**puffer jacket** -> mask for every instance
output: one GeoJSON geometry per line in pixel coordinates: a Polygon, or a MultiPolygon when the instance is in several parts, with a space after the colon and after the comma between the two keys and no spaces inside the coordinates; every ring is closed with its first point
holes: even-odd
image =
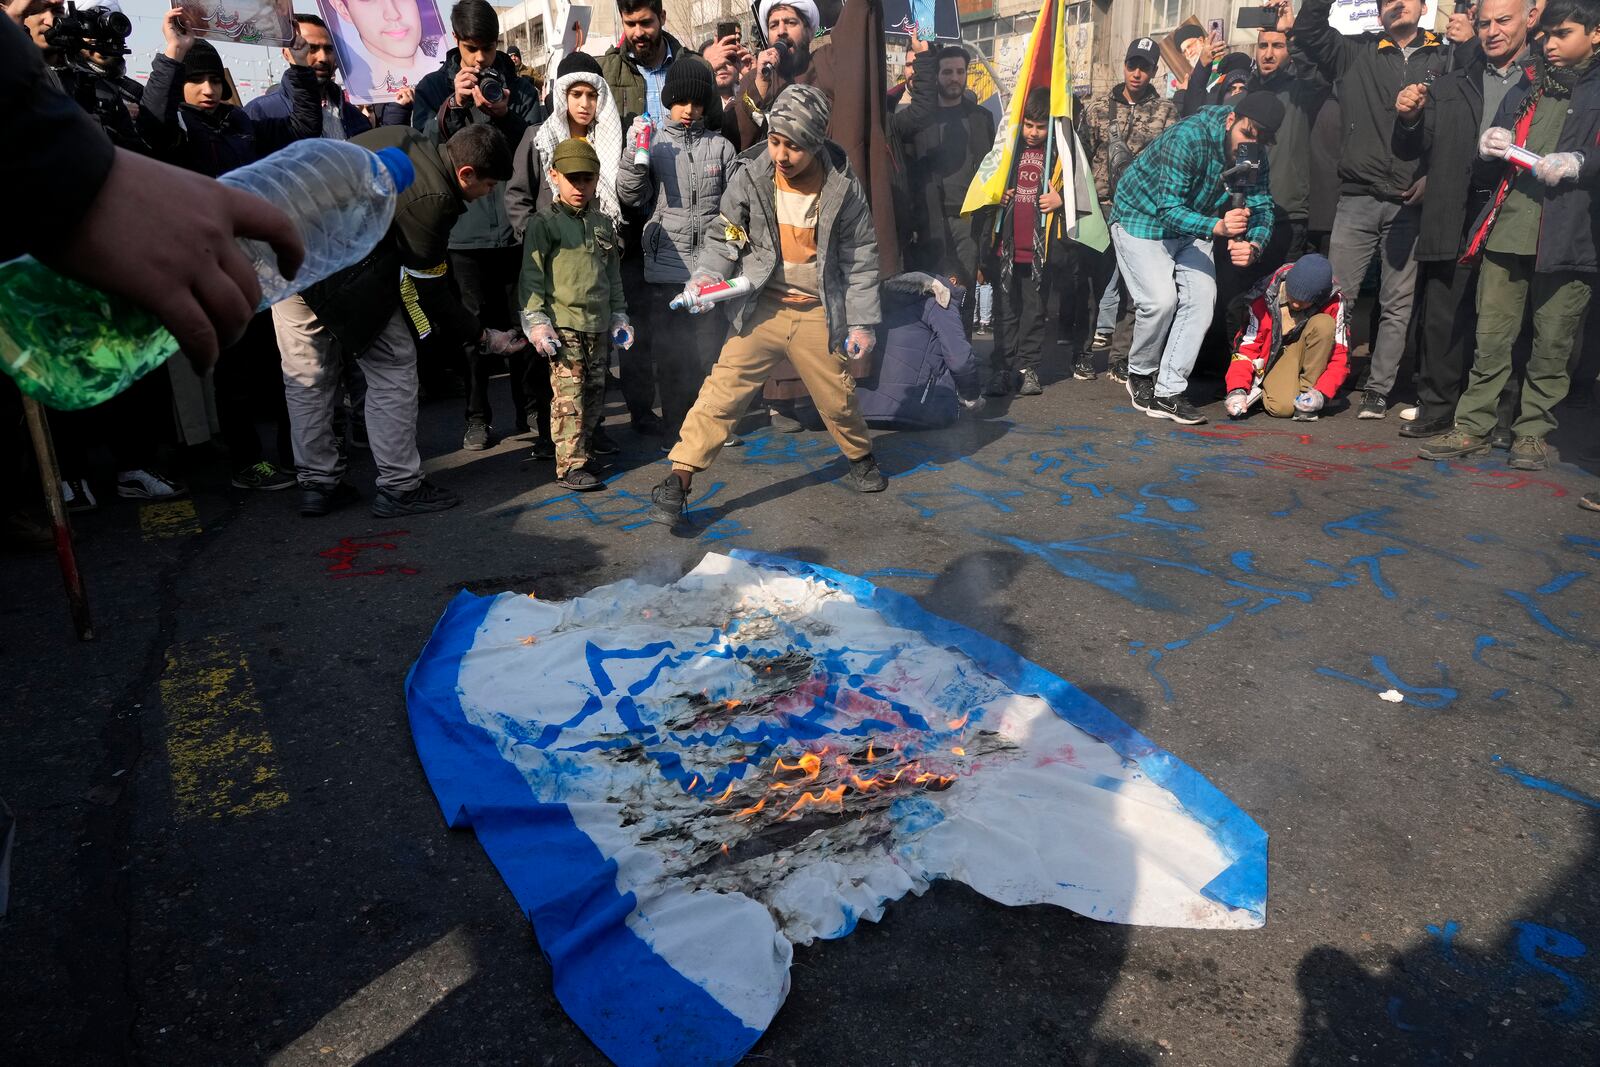
{"type": "Polygon", "coordinates": [[[285,71],[280,83],[244,106],[253,123],[263,154],[276,151],[297,140],[324,136],[323,100],[338,103],[345,140],[372,129],[372,124],[359,108],[348,100],[341,86],[336,83],[319,83],[314,72],[308,67],[290,65],[285,71]],[[310,115],[298,102],[304,93],[316,99],[315,122],[309,125],[301,125],[310,115]]]}
{"type": "Polygon", "coordinates": [[[906,273],[885,281],[882,286],[883,338],[874,373],[858,381],[855,395],[862,415],[869,423],[919,429],[939,428],[951,424],[958,415],[958,396],[976,399],[979,387],[978,368],[960,318],[961,289],[952,289],[948,306],[941,306],[933,292],[934,277],[920,273],[906,273]]]}
{"type": "Polygon", "coordinates": [[[1113,133],[1120,133],[1132,155],[1136,156],[1161,133],[1177,121],[1177,110],[1172,101],[1162,98],[1152,85],[1147,85],[1131,105],[1126,99],[1124,85],[1119,84],[1108,93],[1091,99],[1084,107],[1078,130],[1086,152],[1089,157],[1098,197],[1103,204],[1112,200],[1112,183],[1109,165],[1109,148],[1113,133]]]}
{"type": "MultiPolygon", "coordinates": [[[[817,154],[818,163],[827,169],[820,196],[817,241],[818,273],[831,346],[842,351],[850,326],[876,326],[880,320],[878,252],[872,214],[841,148],[829,140],[817,154]]],[[[733,331],[744,329],[760,295],[778,267],[781,258],[775,208],[775,167],[763,142],[739,155],[721,202],[719,215],[707,229],[697,265],[701,269],[728,277],[745,276],[752,284],[750,293],[726,301],[733,331]]]]}
{"type": "MultiPolygon", "coordinates": [[[[1287,299],[1283,285],[1294,264],[1285,264],[1258,287],[1249,306],[1249,319],[1234,341],[1235,353],[1225,373],[1226,390],[1249,390],[1261,383],[1282,354],[1285,344],[1282,326],[1285,320],[1287,299]]],[[[1349,316],[1346,301],[1336,285],[1319,313],[1333,318],[1335,326],[1333,347],[1329,361],[1313,387],[1327,399],[1332,399],[1348,377],[1349,316]]]]}
{"type": "Polygon", "coordinates": [[[1439,37],[1428,30],[1419,30],[1419,46],[1408,59],[1387,36],[1346,36],[1331,27],[1328,21],[1332,0],[1305,0],[1294,27],[1294,42],[1336,88],[1343,121],[1338,170],[1342,195],[1367,195],[1390,202],[1398,202],[1418,176],[1417,162],[1397,159],[1390,146],[1397,117],[1395,102],[1402,87],[1423,81],[1429,73],[1442,74],[1449,62],[1439,37]]]}
{"type": "MultiPolygon", "coordinates": [[[[508,146],[516,147],[529,127],[537,125],[545,116],[536,85],[519,74],[509,58],[498,53],[493,67],[503,76],[510,99],[507,113],[496,120],[475,107],[453,108],[454,81],[461,68],[459,48],[450,50],[441,69],[424,77],[416,88],[410,124],[441,145],[467,124],[491,124],[505,136],[508,146]]],[[[519,240],[508,215],[503,182],[488,195],[471,202],[451,234],[449,248],[464,250],[515,247],[519,240]]]]}
{"type": "Polygon", "coordinates": [[[624,207],[653,209],[641,235],[645,279],[652,283],[678,284],[686,282],[699,254],[707,225],[716,217],[736,154],[727,139],[707,132],[702,120],[690,124],[668,123],[658,128],[651,139],[649,166],[636,165],[631,149],[625,153],[619,170],[618,197],[624,207]]]}

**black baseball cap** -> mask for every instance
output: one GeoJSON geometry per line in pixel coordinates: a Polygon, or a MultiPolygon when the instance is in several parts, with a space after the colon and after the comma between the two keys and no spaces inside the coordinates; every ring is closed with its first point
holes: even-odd
{"type": "Polygon", "coordinates": [[[1143,60],[1154,70],[1158,65],[1160,56],[1159,49],[1155,41],[1148,36],[1136,39],[1130,44],[1125,57],[1125,64],[1137,60],[1143,60]]]}
{"type": "Polygon", "coordinates": [[[1271,144],[1285,117],[1285,106],[1276,94],[1259,90],[1245,94],[1234,107],[1233,112],[1236,118],[1250,118],[1261,133],[1261,143],[1271,144]]]}

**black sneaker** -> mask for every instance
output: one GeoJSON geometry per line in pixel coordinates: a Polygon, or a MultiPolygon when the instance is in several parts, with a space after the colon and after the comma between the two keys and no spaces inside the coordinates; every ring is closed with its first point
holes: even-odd
{"type": "Polygon", "coordinates": [[[1388,405],[1385,397],[1374,391],[1368,390],[1363,393],[1363,399],[1358,411],[1358,419],[1382,419],[1386,417],[1388,405]]]}
{"type": "Polygon", "coordinates": [[[884,491],[888,486],[888,482],[879,469],[873,457],[869,455],[850,462],[850,468],[844,479],[851,487],[862,493],[872,493],[884,491]]]}
{"type": "Polygon", "coordinates": [[[1011,395],[1010,380],[1010,373],[1002,370],[992,373],[982,389],[982,396],[993,398],[1005,397],[1011,395]]]}
{"type": "Polygon", "coordinates": [[[1127,359],[1123,357],[1112,361],[1108,369],[1108,375],[1115,383],[1124,384],[1128,383],[1128,372],[1127,359]]]}
{"type": "Polygon", "coordinates": [[[1129,373],[1124,380],[1125,385],[1134,409],[1143,412],[1148,412],[1155,399],[1153,375],[1129,373]]]}
{"type": "Polygon", "coordinates": [[[1595,512],[1600,512],[1600,492],[1591,492],[1580,498],[1579,505],[1581,508],[1595,512]]]}
{"type": "Polygon", "coordinates": [[[588,451],[591,455],[604,456],[617,455],[620,451],[619,446],[609,437],[603,426],[597,426],[590,438],[588,451]]]}
{"type": "Polygon", "coordinates": [[[1024,368],[1020,374],[1020,380],[1017,392],[1021,396],[1034,396],[1041,395],[1043,390],[1037,374],[1032,368],[1024,368]]]}
{"type": "Polygon", "coordinates": [[[231,477],[231,485],[235,488],[269,491],[285,490],[297,484],[295,476],[270,462],[264,460],[235,472],[231,477]]]}
{"type": "Polygon", "coordinates": [[[462,443],[462,449],[472,451],[482,451],[488,449],[490,442],[490,429],[487,420],[479,417],[475,417],[468,420],[462,443]]]}
{"type": "Polygon", "coordinates": [[[605,488],[605,482],[582,466],[557,479],[557,484],[570,490],[581,492],[597,491],[605,488]]]}
{"type": "MultiPolygon", "coordinates": [[[[724,443],[724,447],[741,447],[745,444],[745,440],[738,433],[734,432],[729,434],[724,443]]],[[[672,434],[670,440],[664,443],[664,450],[669,452],[677,438],[677,434],[672,434]]]]}
{"type": "Polygon", "coordinates": [[[1296,409],[1291,416],[1291,421],[1300,422],[1311,422],[1319,420],[1319,413],[1303,411],[1296,409]]]}
{"type": "Polygon", "coordinates": [[[1083,381],[1090,381],[1095,380],[1097,376],[1092,358],[1088,353],[1080,353],[1073,366],[1073,379],[1083,381]]]}
{"type": "Polygon", "coordinates": [[[1109,331],[1096,331],[1090,349],[1093,352],[1107,351],[1111,348],[1113,337],[1113,332],[1109,331]]]}
{"type": "Polygon", "coordinates": [[[544,461],[554,460],[556,453],[555,444],[547,437],[539,437],[532,443],[531,458],[535,460],[544,461]]]}
{"type": "Polygon", "coordinates": [[[447,510],[457,506],[462,502],[459,496],[424,479],[419,485],[412,490],[396,494],[381,488],[370,509],[375,517],[390,518],[424,514],[447,510]]]}
{"type": "MultiPolygon", "coordinates": [[[[1453,426],[1453,415],[1447,415],[1442,417],[1427,420],[1418,419],[1403,423],[1398,432],[1399,436],[1406,438],[1422,439],[1434,437],[1449,431],[1453,426]]],[[[1509,434],[1506,442],[1509,447],[1509,434]]]]}
{"type": "Polygon", "coordinates": [[[300,514],[305,517],[319,517],[324,516],[341,507],[359,500],[359,494],[353,486],[342,481],[330,486],[300,482],[300,514]]]}
{"type": "Polygon", "coordinates": [[[648,413],[632,420],[632,428],[637,434],[652,436],[663,436],[665,432],[665,426],[661,419],[653,413],[648,413]]]}
{"type": "Polygon", "coordinates": [[[1208,419],[1187,400],[1183,394],[1169,397],[1153,396],[1150,405],[1144,410],[1149,417],[1168,419],[1183,425],[1194,425],[1206,423],[1208,419]]]}
{"type": "Polygon", "coordinates": [[[682,516],[688,494],[675,474],[669,474],[660,484],[653,488],[651,495],[652,505],[648,516],[651,521],[670,526],[675,525],[682,516]]]}
{"type": "Polygon", "coordinates": [[[769,409],[770,426],[775,432],[787,434],[801,433],[804,429],[804,425],[797,420],[776,409],[769,409]]]}
{"type": "Polygon", "coordinates": [[[1513,446],[1513,436],[1510,428],[1498,427],[1490,433],[1489,442],[1491,448],[1502,451],[1510,451],[1513,446]]]}
{"type": "Polygon", "coordinates": [[[67,511],[77,513],[97,510],[98,504],[86,479],[61,479],[60,484],[63,501],[67,511]]]}

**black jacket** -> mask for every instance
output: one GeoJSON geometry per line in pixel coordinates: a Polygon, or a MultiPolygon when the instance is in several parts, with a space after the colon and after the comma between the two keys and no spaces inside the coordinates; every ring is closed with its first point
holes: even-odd
{"type": "MultiPolygon", "coordinates": [[[[393,221],[383,239],[362,261],[305,290],[302,297],[349,354],[357,355],[369,348],[401,303],[400,282],[402,268],[428,272],[445,263],[450,232],[467,207],[452,169],[442,157],[442,148],[422,134],[408,128],[390,126],[360,134],[351,142],[375,152],[386,147],[401,147],[414,166],[415,180],[398,198],[393,221]]],[[[465,338],[477,338],[482,328],[450,293],[448,283],[442,278],[416,284],[429,316],[465,338]]]]}
{"type": "Polygon", "coordinates": [[[1483,106],[1483,63],[1475,62],[1439,78],[1431,88],[1421,119],[1409,127],[1397,120],[1393,136],[1393,151],[1399,159],[1420,162],[1419,173],[1427,174],[1428,184],[1421,211],[1419,235],[1414,255],[1419,262],[1454,262],[1462,252],[1463,241],[1487,196],[1474,176],[1483,106]]]}
{"type": "Polygon", "coordinates": [[[1277,96],[1285,107],[1285,116],[1268,151],[1270,185],[1278,221],[1305,222],[1309,216],[1311,196],[1311,138],[1316,117],[1328,95],[1328,86],[1309,61],[1302,59],[1297,63],[1292,61],[1266,78],[1253,71],[1246,83],[1245,92],[1265,91],[1277,96]]]}
{"type": "MultiPolygon", "coordinates": [[[[424,77],[416,87],[410,124],[441,145],[467,124],[491,124],[503,134],[512,150],[519,144],[526,129],[541,122],[545,114],[535,86],[530,80],[517,74],[515,66],[504,53],[497,54],[494,66],[504,78],[509,95],[508,112],[496,120],[475,107],[459,108],[454,106],[454,81],[461,67],[459,49],[450,49],[442,68],[424,77]]],[[[470,204],[449,238],[450,249],[491,249],[517,246],[519,242],[506,211],[503,183],[490,194],[470,204]]]]}
{"type": "MultiPolygon", "coordinates": [[[[1536,265],[1538,273],[1569,271],[1594,274],[1600,269],[1600,152],[1600,64],[1596,62],[1586,71],[1573,90],[1556,152],[1582,152],[1585,158],[1577,179],[1546,189],[1542,207],[1536,265]]],[[[1506,96],[1492,125],[1514,130],[1514,118],[1523,101],[1534,89],[1534,66],[1530,65],[1521,81],[1506,96]]],[[[1500,160],[1478,161],[1475,165],[1475,181],[1497,187],[1508,176],[1513,165],[1500,160]]],[[[1492,200],[1484,209],[1474,227],[1473,241],[1480,242],[1493,204],[1492,200]]]]}
{"type": "Polygon", "coordinates": [[[911,105],[890,117],[891,133],[902,143],[903,181],[910,194],[908,229],[917,234],[912,258],[923,271],[949,279],[953,274],[969,282],[977,261],[976,218],[961,218],[960,209],[977,169],[994,144],[995,122],[991,113],[966,94],[955,107],[942,107],[938,101],[936,52],[928,51],[927,59],[914,64],[911,105]]]}
{"type": "MultiPolygon", "coordinates": [[[[140,130],[157,158],[191,171],[215,177],[256,161],[262,153],[256,141],[254,125],[243,108],[223,102],[210,114],[183,103],[183,66],[162,53],[156,55],[141,103],[140,130]]],[[[318,104],[309,97],[299,102],[303,121],[310,123],[318,104]]]]}
{"type": "Polygon", "coordinates": [[[1449,60],[1437,36],[1430,31],[1419,31],[1420,46],[1408,59],[1389,38],[1370,35],[1346,37],[1327,23],[1332,0],[1307,0],[1296,19],[1293,40],[1337,89],[1342,108],[1341,152],[1338,173],[1343,195],[1366,195],[1393,202],[1400,200],[1417,176],[1417,163],[1395,159],[1391,145],[1396,116],[1395,101],[1402,87],[1422,81],[1427,73],[1443,73],[1449,60]]]}
{"type": "Polygon", "coordinates": [[[372,125],[359,108],[347,99],[342,88],[336,83],[321,84],[311,68],[291,65],[285,71],[280,83],[246,105],[245,109],[254,124],[258,143],[263,154],[273,152],[297,140],[324,136],[323,94],[339,101],[345,138],[350,139],[370,129],[372,125]],[[312,114],[298,104],[304,95],[316,102],[315,121],[308,126],[300,125],[312,114]]]}
{"type": "Polygon", "coordinates": [[[0,155],[0,188],[17,191],[49,190],[48,210],[15,210],[7,212],[0,226],[0,260],[59,246],[63,235],[63,220],[81,220],[100,191],[113,165],[114,149],[108,137],[88,114],[53,86],[38,49],[23,30],[8,17],[0,16],[0,141],[17,149],[0,155]]]}

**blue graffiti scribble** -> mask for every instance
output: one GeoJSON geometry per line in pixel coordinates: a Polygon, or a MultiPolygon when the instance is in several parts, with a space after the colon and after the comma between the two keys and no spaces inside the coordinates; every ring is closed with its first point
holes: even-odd
{"type": "MultiPolygon", "coordinates": [[[[1471,657],[1473,661],[1491,671],[1546,689],[1555,694],[1563,708],[1572,706],[1575,702],[1573,697],[1566,691],[1550,683],[1510,669],[1489,663],[1486,657],[1487,650],[1500,646],[1509,651],[1517,647],[1514,642],[1502,640],[1491,635],[1483,634],[1476,637],[1471,657]]],[[[1491,699],[1499,700],[1510,694],[1510,690],[1501,688],[1491,695],[1491,699]]]]}
{"type": "Polygon", "coordinates": [[[1209,577],[1211,572],[1197,564],[1103,547],[1101,543],[1125,537],[1121,532],[1069,541],[1037,543],[1019,537],[986,531],[978,531],[981,535],[1006,544],[1043,560],[1065,577],[1090,583],[1140,606],[1162,611],[1178,611],[1178,605],[1162,592],[1146,587],[1132,572],[1104,569],[1082,557],[1088,556],[1125,561],[1161,569],[1172,569],[1209,577]]]}
{"type": "Polygon", "coordinates": [[[1568,545],[1582,552],[1590,558],[1600,559],[1600,539],[1588,536],[1568,534],[1564,536],[1563,540],[1568,545]]]}
{"type": "Polygon", "coordinates": [[[1384,683],[1375,682],[1369,679],[1361,678],[1325,666],[1316,668],[1318,674],[1357,685],[1376,693],[1381,693],[1390,689],[1398,690],[1407,697],[1405,702],[1425,709],[1438,710],[1448,707],[1458,697],[1458,690],[1448,687],[1449,677],[1448,668],[1442,663],[1436,663],[1435,668],[1439,671],[1443,685],[1436,687],[1412,686],[1402,681],[1390,667],[1385,657],[1375,655],[1371,657],[1371,665],[1384,678],[1384,683]]]}
{"type": "Polygon", "coordinates": [[[1586,988],[1580,980],[1540,958],[1539,952],[1565,959],[1578,959],[1586,954],[1586,946],[1576,938],[1561,931],[1531,922],[1513,922],[1512,926],[1517,930],[1515,948],[1522,962],[1528,969],[1552,976],[1567,989],[1567,996],[1551,1009],[1555,1014],[1568,1017],[1576,1016],[1584,1008],[1587,998],[1586,988]]]}
{"type": "Polygon", "coordinates": [[[1600,799],[1584,794],[1552,780],[1528,774],[1505,762],[1500,755],[1492,755],[1491,764],[1496,771],[1530,788],[1564,798],[1591,808],[1600,809],[1600,799]]]}
{"type": "Polygon", "coordinates": [[[986,493],[958,483],[952,483],[947,489],[901,493],[900,499],[918,511],[920,517],[926,519],[941,515],[985,506],[1000,514],[1012,514],[1016,510],[1005,501],[1025,496],[1023,489],[1005,490],[994,493],[986,493]],[[932,505],[923,502],[951,500],[952,503],[932,505]]]}
{"type": "Polygon", "coordinates": [[[886,567],[860,573],[859,577],[866,580],[889,577],[929,580],[936,580],[939,576],[932,572],[910,568],[886,567]]]}
{"type": "Polygon", "coordinates": [[[1356,513],[1344,519],[1324,523],[1323,530],[1328,536],[1337,539],[1343,537],[1346,532],[1390,540],[1405,546],[1443,558],[1473,571],[1480,568],[1479,564],[1466,558],[1426,544],[1396,532],[1394,523],[1390,517],[1396,509],[1392,505],[1356,513]]]}

